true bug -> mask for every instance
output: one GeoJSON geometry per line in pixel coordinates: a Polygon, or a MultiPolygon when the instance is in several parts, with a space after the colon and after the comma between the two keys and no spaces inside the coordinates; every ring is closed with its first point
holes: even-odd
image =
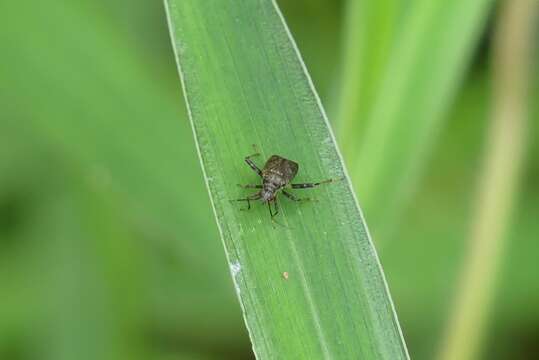
{"type": "Polygon", "coordinates": [[[314,199],[308,198],[299,198],[284,189],[301,189],[317,187],[322,184],[333,182],[334,178],[314,183],[303,183],[291,184],[291,182],[298,172],[299,167],[298,163],[282,157],[278,155],[272,155],[266,162],[261,170],[251,159],[261,154],[257,153],[245,157],[245,161],[262,179],[262,184],[257,184],[237,185],[243,188],[261,189],[261,190],[245,198],[236,199],[232,201],[243,201],[247,202],[247,210],[250,209],[250,201],[260,200],[264,203],[267,203],[272,221],[279,211],[277,200],[277,195],[280,190],[288,199],[295,201],[308,201],[314,199]],[[271,203],[273,203],[275,211],[272,211],[271,203]]]}

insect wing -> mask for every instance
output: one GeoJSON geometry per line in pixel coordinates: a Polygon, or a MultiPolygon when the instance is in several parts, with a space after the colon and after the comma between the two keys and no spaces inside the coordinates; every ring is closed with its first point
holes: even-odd
{"type": "Polygon", "coordinates": [[[264,170],[270,170],[279,169],[282,162],[283,158],[277,155],[272,155],[266,162],[264,166],[264,170]]]}
{"type": "Polygon", "coordinates": [[[277,155],[272,155],[266,163],[264,167],[264,171],[270,173],[270,172],[282,174],[280,175],[288,182],[294,178],[298,171],[299,165],[295,162],[281,157],[277,155]]]}
{"type": "Polygon", "coordinates": [[[285,160],[283,164],[283,169],[285,173],[285,177],[290,181],[295,177],[298,171],[299,166],[296,162],[289,160],[283,159],[285,160]]]}

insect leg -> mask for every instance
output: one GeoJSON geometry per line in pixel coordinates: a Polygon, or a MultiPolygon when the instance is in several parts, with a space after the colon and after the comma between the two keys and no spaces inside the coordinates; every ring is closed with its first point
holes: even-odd
{"type": "Polygon", "coordinates": [[[247,189],[250,188],[254,188],[259,189],[263,188],[263,185],[259,184],[247,184],[245,185],[237,184],[239,187],[247,189]]]}
{"type": "Polygon", "coordinates": [[[248,210],[252,207],[250,205],[250,200],[252,199],[246,198],[242,199],[235,199],[231,201],[246,201],[247,203],[247,208],[245,209],[240,209],[243,210],[248,210]]]}
{"type": "Polygon", "coordinates": [[[252,200],[256,200],[260,198],[261,197],[260,193],[256,193],[252,195],[245,198],[236,199],[230,200],[233,201],[246,201],[247,203],[247,208],[241,210],[249,210],[251,206],[250,205],[250,201],[252,200]]]}
{"type": "Polygon", "coordinates": [[[276,197],[273,201],[274,203],[275,211],[276,212],[272,213],[271,206],[271,201],[268,201],[268,205],[270,213],[272,224],[276,224],[280,226],[282,226],[287,228],[289,227],[280,223],[275,220],[276,215],[279,213],[279,208],[277,200],[277,198],[276,197]]]}
{"type": "Polygon", "coordinates": [[[279,211],[277,203],[277,199],[276,198],[273,200],[275,211],[276,212],[272,212],[272,210],[271,205],[272,201],[268,201],[268,206],[271,218],[273,219],[279,212],[279,211]]]}
{"type": "Polygon", "coordinates": [[[305,183],[295,184],[291,184],[291,188],[296,189],[300,189],[311,188],[316,187],[322,184],[329,183],[330,183],[337,180],[334,179],[330,179],[319,182],[313,183],[305,183]]]}
{"type": "Polygon", "coordinates": [[[282,189],[282,193],[291,200],[294,201],[298,202],[307,201],[316,201],[316,199],[310,198],[299,198],[294,195],[283,190],[282,189]]]}
{"type": "Polygon", "coordinates": [[[270,216],[273,220],[274,214],[272,212],[271,206],[271,202],[270,201],[266,202],[268,203],[268,207],[270,215],[270,216]]]}
{"type": "Polygon", "coordinates": [[[253,157],[255,157],[260,155],[260,153],[256,152],[258,153],[255,153],[246,157],[245,160],[246,163],[261,177],[262,177],[262,172],[260,168],[250,159],[253,157]]]}

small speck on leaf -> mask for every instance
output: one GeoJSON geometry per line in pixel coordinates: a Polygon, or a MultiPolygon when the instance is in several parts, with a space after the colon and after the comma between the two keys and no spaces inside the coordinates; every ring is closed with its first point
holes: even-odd
{"type": "Polygon", "coordinates": [[[232,274],[235,278],[237,274],[238,275],[241,270],[241,266],[239,262],[235,262],[230,265],[232,273],[232,274]]]}

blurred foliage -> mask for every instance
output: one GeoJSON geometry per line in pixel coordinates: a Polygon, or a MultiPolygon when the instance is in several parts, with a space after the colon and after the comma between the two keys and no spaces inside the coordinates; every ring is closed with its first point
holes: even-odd
{"type": "Polygon", "coordinates": [[[458,86],[465,73],[466,66],[494,1],[490,0],[455,0],[450,2],[425,0],[416,0],[406,3],[396,0],[371,1],[351,0],[347,9],[344,55],[336,121],[341,146],[352,176],[356,178],[355,187],[364,209],[370,216],[369,223],[375,237],[385,236],[401,213],[402,208],[413,192],[423,170],[426,161],[446,118],[444,114],[450,106],[458,86]]]}
{"type": "MultiPolygon", "coordinates": [[[[238,359],[251,357],[250,346],[232,288],[186,116],[161,2],[125,1],[78,1],[55,0],[48,2],[1,2],[0,103],[3,115],[0,124],[0,359],[174,359],[238,359]]],[[[378,248],[412,358],[429,360],[437,349],[465,245],[478,166],[481,159],[491,96],[489,39],[493,22],[489,22],[452,104],[443,115],[446,119],[417,191],[407,203],[398,228],[381,241],[378,248]]],[[[539,179],[538,104],[535,100],[525,176],[509,241],[484,356],[489,359],[532,358],[539,353],[539,291],[536,260],[539,254],[539,179]]],[[[279,1],[324,102],[329,102],[336,90],[340,63],[339,49],[344,3],[330,0],[279,1]]],[[[537,99],[539,76],[535,73],[533,93],[537,99]]]]}

